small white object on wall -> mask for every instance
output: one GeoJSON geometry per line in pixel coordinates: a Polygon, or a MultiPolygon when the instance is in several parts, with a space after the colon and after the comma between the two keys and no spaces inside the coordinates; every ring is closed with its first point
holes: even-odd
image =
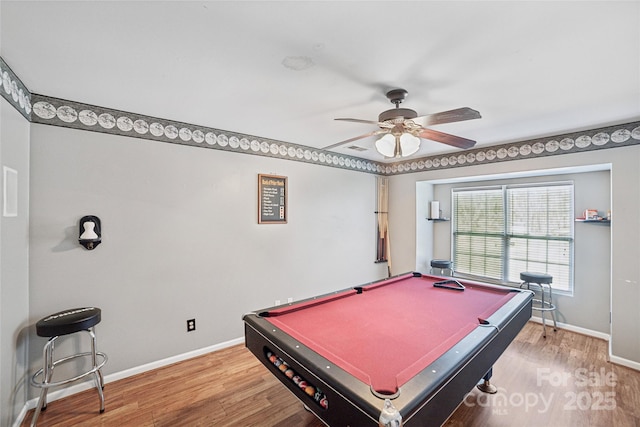
{"type": "Polygon", "coordinates": [[[440,218],[440,214],[439,203],[438,201],[434,201],[430,202],[430,219],[438,219],[440,218]]]}
{"type": "Polygon", "coordinates": [[[17,217],[18,197],[18,172],[15,170],[6,166],[3,166],[3,217],[17,217]]]}

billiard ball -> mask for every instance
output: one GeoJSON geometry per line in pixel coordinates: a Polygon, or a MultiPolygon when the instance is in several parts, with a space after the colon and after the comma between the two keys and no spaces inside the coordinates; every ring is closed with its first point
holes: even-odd
{"type": "Polygon", "coordinates": [[[322,408],[327,409],[328,407],[328,401],[325,395],[319,402],[322,408]]]}
{"type": "Polygon", "coordinates": [[[305,389],[305,393],[312,397],[315,395],[315,388],[312,386],[308,385],[305,389]]]}

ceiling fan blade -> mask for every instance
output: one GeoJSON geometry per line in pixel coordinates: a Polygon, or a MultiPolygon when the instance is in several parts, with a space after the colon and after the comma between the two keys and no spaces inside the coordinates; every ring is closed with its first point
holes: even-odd
{"type": "Polygon", "coordinates": [[[418,117],[417,117],[412,121],[419,123],[423,126],[428,126],[440,124],[456,122],[482,118],[479,112],[468,107],[464,107],[456,109],[432,114],[418,117]]]}
{"type": "Polygon", "coordinates": [[[361,123],[369,124],[373,124],[377,125],[378,123],[378,121],[365,120],[361,119],[345,118],[337,118],[333,120],[344,121],[345,121],[361,123]]]}
{"type": "Polygon", "coordinates": [[[417,136],[427,139],[442,143],[459,148],[466,149],[473,147],[476,143],[476,141],[444,133],[430,129],[424,129],[418,133],[417,136]]]}
{"type": "Polygon", "coordinates": [[[361,139],[371,136],[379,135],[381,134],[388,133],[388,130],[383,130],[379,129],[374,131],[358,136],[339,142],[322,148],[324,150],[329,150],[336,147],[361,139]]]}

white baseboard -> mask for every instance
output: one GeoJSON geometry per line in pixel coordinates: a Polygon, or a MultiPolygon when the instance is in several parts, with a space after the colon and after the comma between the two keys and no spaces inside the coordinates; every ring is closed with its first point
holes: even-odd
{"type": "MultiPolygon", "coordinates": [[[[104,376],[105,384],[169,365],[209,353],[224,349],[244,342],[244,338],[242,337],[189,352],[167,358],[104,376]]],[[[65,388],[48,393],[47,398],[47,402],[52,402],[69,396],[95,387],[93,381],[85,381],[65,388]]],[[[13,424],[13,427],[19,427],[28,411],[35,408],[37,404],[38,398],[34,398],[26,402],[23,408],[13,424]]]]}
{"type": "MultiPolygon", "coordinates": [[[[558,322],[557,323],[558,328],[568,330],[566,331],[575,332],[584,335],[589,336],[607,341],[610,341],[610,334],[605,333],[584,328],[558,322]]],[[[553,327],[553,321],[548,319],[547,318],[545,322],[547,327],[552,331],[553,327]]],[[[531,321],[538,323],[542,323],[542,318],[538,317],[531,317],[531,321]]]]}
{"type": "MultiPolygon", "coordinates": [[[[13,424],[12,427],[20,427],[20,426],[26,415],[28,410],[27,408],[27,404],[25,404],[16,418],[16,419],[13,424]]],[[[35,403],[34,406],[35,408],[35,403]]]]}
{"type": "Polygon", "coordinates": [[[244,338],[242,337],[200,349],[174,356],[122,371],[105,376],[105,383],[112,382],[155,369],[186,360],[202,355],[220,350],[239,344],[244,343],[244,338]]]}
{"type": "MultiPolygon", "coordinates": [[[[558,322],[558,328],[565,329],[569,331],[578,333],[596,338],[602,339],[608,342],[608,357],[610,362],[619,365],[627,367],[635,370],[640,371],[640,363],[613,355],[610,337],[610,334],[603,333],[598,331],[595,331],[558,322]]],[[[542,323],[542,319],[538,317],[532,317],[531,321],[538,323],[542,323]]],[[[552,321],[546,320],[547,327],[553,327],[552,321]]]]}
{"type": "Polygon", "coordinates": [[[612,355],[611,348],[611,344],[609,347],[609,358],[611,363],[613,363],[630,368],[635,370],[640,371],[640,363],[623,358],[616,356],[612,355]]]}
{"type": "Polygon", "coordinates": [[[623,366],[639,371],[640,371],[640,363],[636,362],[616,356],[610,355],[610,362],[623,366]]]}

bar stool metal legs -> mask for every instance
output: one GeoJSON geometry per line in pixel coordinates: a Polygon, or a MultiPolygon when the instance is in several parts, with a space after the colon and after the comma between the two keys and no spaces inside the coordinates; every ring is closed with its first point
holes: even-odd
{"type": "Polygon", "coordinates": [[[103,353],[97,351],[97,342],[95,334],[92,327],[88,331],[91,337],[91,350],[93,369],[93,373],[95,378],[97,391],[98,391],[100,402],[100,413],[103,413],[105,409],[103,389],[104,389],[104,378],[101,369],[107,360],[107,356],[103,353]],[[98,356],[102,356],[103,360],[99,365],[98,363],[98,356]]]}
{"type": "Polygon", "coordinates": [[[557,324],[555,314],[556,307],[553,303],[552,288],[550,284],[546,284],[548,291],[548,300],[545,301],[545,284],[540,284],[541,290],[541,308],[540,308],[543,326],[543,336],[546,337],[546,323],[544,313],[548,312],[551,314],[553,322],[553,330],[557,332],[557,324]]]}
{"type": "Polygon", "coordinates": [[[100,413],[104,412],[105,408],[103,391],[104,387],[104,379],[101,370],[107,360],[107,356],[103,353],[96,351],[96,337],[92,327],[85,331],[91,336],[91,351],[72,355],[54,361],[54,352],[55,342],[59,336],[51,337],[43,349],[43,368],[36,372],[32,378],[32,386],[41,388],[39,399],[31,423],[31,427],[36,426],[37,420],[41,411],[46,410],[47,406],[47,394],[49,388],[58,386],[73,382],[89,375],[93,374],[100,401],[100,413]],[[71,378],[54,382],[52,382],[53,373],[56,366],[80,357],[90,357],[92,362],[91,369],[71,378]],[[42,375],[42,381],[36,380],[42,375]]]}
{"type": "Polygon", "coordinates": [[[39,397],[30,426],[35,427],[41,411],[47,410],[47,396],[49,388],[59,386],[79,380],[87,376],[92,376],[99,396],[100,404],[100,413],[104,412],[105,408],[103,391],[104,385],[104,379],[101,369],[107,361],[107,355],[97,350],[97,341],[93,326],[100,322],[101,316],[100,309],[93,307],[63,311],[40,320],[36,325],[37,335],[49,338],[43,349],[43,368],[37,371],[31,379],[31,385],[41,389],[39,397]],[[53,359],[56,340],[61,336],[83,331],[89,335],[91,348],[89,352],[77,353],[57,360],[53,359]],[[79,358],[89,358],[91,365],[90,369],[86,370],[71,378],[53,381],[54,367],[79,358]]]}
{"type": "MultiPolygon", "coordinates": [[[[49,384],[51,381],[53,373],[53,351],[55,344],[55,339],[58,337],[53,337],[48,341],[43,350],[43,362],[44,368],[42,384],[49,384]]],[[[41,387],[40,394],[35,412],[32,421],[31,426],[35,426],[40,412],[42,410],[46,410],[48,387],[41,387]]]]}
{"type": "Polygon", "coordinates": [[[555,314],[556,307],[553,302],[552,287],[551,288],[552,276],[542,273],[525,272],[520,274],[520,277],[523,282],[520,287],[526,286],[527,289],[532,290],[536,293],[539,292],[539,299],[534,298],[533,303],[534,303],[533,310],[539,311],[542,319],[543,329],[543,337],[546,338],[546,324],[545,313],[550,313],[553,321],[553,330],[557,332],[557,324],[555,314]],[[532,285],[535,289],[531,289],[532,285]]]}

